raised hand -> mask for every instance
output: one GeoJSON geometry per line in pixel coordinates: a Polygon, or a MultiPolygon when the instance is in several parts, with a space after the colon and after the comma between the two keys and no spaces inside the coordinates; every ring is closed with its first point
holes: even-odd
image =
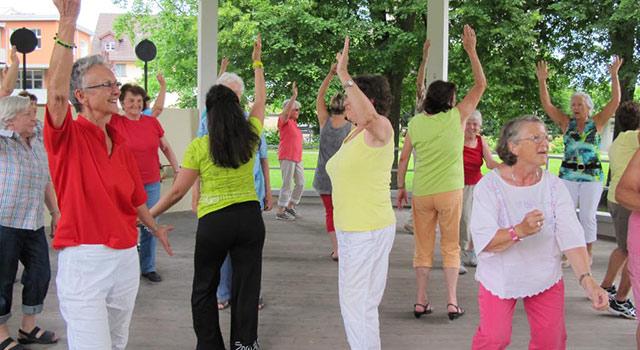
{"type": "Polygon", "coordinates": [[[165,87],[166,85],[166,81],[162,73],[158,73],[156,76],[156,78],[158,82],[161,87],[165,87]]]}
{"type": "Polygon", "coordinates": [[[542,60],[537,62],[536,67],[536,75],[539,81],[546,81],[548,78],[548,70],[547,65],[545,61],[542,60]]]}
{"type": "Polygon", "coordinates": [[[618,75],[619,68],[620,68],[623,63],[623,59],[616,55],[614,55],[612,64],[609,67],[609,71],[612,76],[617,75],[618,75]]]}
{"type": "Polygon", "coordinates": [[[52,0],[57,8],[60,15],[60,20],[67,19],[71,19],[75,22],[78,17],[80,10],[80,6],[81,0],[52,0]]]}
{"type": "Polygon", "coordinates": [[[218,76],[219,76],[227,71],[228,63],[229,65],[229,60],[227,57],[223,57],[221,62],[220,67],[218,74],[218,76]]]}
{"type": "Polygon", "coordinates": [[[423,45],[423,60],[427,61],[425,60],[427,59],[430,46],[430,41],[429,39],[425,39],[425,41],[423,45]]]}
{"type": "Polygon", "coordinates": [[[349,52],[350,41],[349,36],[346,36],[345,39],[343,49],[342,51],[337,53],[336,55],[336,59],[337,63],[336,70],[338,74],[348,74],[348,70],[349,52]]]}
{"type": "Polygon", "coordinates": [[[291,100],[296,99],[298,95],[298,90],[296,82],[294,81],[292,85],[292,95],[291,100]]]}
{"type": "Polygon", "coordinates": [[[252,59],[254,62],[257,61],[261,61],[261,52],[262,48],[261,35],[259,32],[254,43],[252,55],[252,59]]]}
{"type": "Polygon", "coordinates": [[[11,49],[10,57],[10,61],[11,65],[18,64],[20,63],[19,58],[17,51],[17,49],[15,45],[13,45],[11,49]]]}
{"type": "Polygon", "coordinates": [[[476,36],[474,29],[470,26],[469,25],[465,25],[463,31],[462,39],[463,45],[464,48],[466,52],[470,52],[475,50],[477,41],[476,36]]]}

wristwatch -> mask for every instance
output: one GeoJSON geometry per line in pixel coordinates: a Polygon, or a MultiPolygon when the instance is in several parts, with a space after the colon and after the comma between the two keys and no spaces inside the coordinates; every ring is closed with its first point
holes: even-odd
{"type": "Polygon", "coordinates": [[[343,87],[346,91],[346,89],[354,86],[355,84],[353,80],[351,79],[347,80],[344,84],[343,82],[343,87]]]}
{"type": "Polygon", "coordinates": [[[513,226],[508,229],[508,232],[510,236],[512,241],[517,242],[522,240],[517,234],[514,227],[513,226]]]}

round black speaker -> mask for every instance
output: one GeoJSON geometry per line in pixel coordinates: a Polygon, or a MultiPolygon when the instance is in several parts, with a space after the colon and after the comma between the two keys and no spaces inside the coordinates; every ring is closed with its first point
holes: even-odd
{"type": "Polygon", "coordinates": [[[151,41],[147,39],[144,39],[137,44],[135,48],[135,52],[137,57],[142,61],[147,62],[153,60],[156,56],[157,50],[155,44],[151,41]]]}
{"type": "Polygon", "coordinates": [[[17,51],[21,53],[26,54],[34,51],[37,45],[37,38],[34,32],[28,29],[23,27],[14,31],[10,37],[10,41],[11,45],[16,46],[17,51]]]}

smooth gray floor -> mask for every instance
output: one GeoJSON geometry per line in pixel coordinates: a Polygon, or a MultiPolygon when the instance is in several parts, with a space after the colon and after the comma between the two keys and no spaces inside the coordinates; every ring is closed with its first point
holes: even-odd
{"type": "MultiPolygon", "coordinates": [[[[309,200],[298,208],[303,217],[295,222],[276,221],[273,211],[264,214],[267,230],[267,238],[264,249],[263,294],[267,305],[260,315],[259,335],[263,349],[279,350],[310,349],[348,349],[342,325],[337,296],[337,264],[329,259],[330,244],[324,229],[324,210],[317,200],[309,200]]],[[[413,237],[400,228],[410,213],[406,210],[399,213],[398,231],[391,254],[387,288],[380,310],[381,334],[383,349],[469,349],[478,320],[477,301],[477,284],[473,278],[473,269],[459,280],[459,301],[468,313],[460,319],[450,323],[446,315],[446,300],[443,271],[439,268],[433,271],[429,290],[435,313],[417,320],[412,315],[415,292],[414,274],[412,269],[413,237]]],[[[158,270],[164,278],[163,282],[154,285],[142,280],[132,322],[128,349],[180,350],[195,348],[195,338],[191,323],[190,296],[193,268],[194,234],[197,220],[191,212],[164,215],[161,221],[177,226],[170,237],[176,256],[168,257],[162,250],[158,252],[158,270]]],[[[569,349],[634,349],[635,322],[592,310],[570,269],[565,271],[566,281],[566,319],[569,349]]],[[[53,281],[38,325],[57,331],[63,337],[59,344],[51,346],[31,346],[32,349],[66,349],[65,326],[58,310],[55,281],[57,252],[51,251],[53,281]]],[[[526,349],[528,340],[528,324],[520,302],[515,314],[511,349],[526,349]]],[[[593,270],[597,279],[602,279],[613,243],[599,240],[595,246],[593,270]]],[[[20,317],[20,285],[16,284],[14,290],[13,318],[8,323],[13,334],[17,333],[20,317]]],[[[229,310],[221,311],[222,330],[228,345],[229,310]]],[[[600,232],[611,231],[610,224],[601,224],[600,232]]]]}

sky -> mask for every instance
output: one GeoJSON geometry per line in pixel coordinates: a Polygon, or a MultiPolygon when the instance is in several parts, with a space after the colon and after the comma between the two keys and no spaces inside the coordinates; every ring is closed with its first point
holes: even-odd
{"type": "MultiPolygon", "coordinates": [[[[121,13],[125,11],[117,6],[112,4],[111,0],[82,0],[81,8],[81,12],[78,20],[78,24],[93,31],[95,27],[98,16],[101,13],[121,13]]],[[[0,0],[0,8],[10,7],[17,11],[27,13],[42,14],[57,15],[58,13],[56,8],[52,0],[28,0],[24,1],[6,0],[0,0]]]]}

